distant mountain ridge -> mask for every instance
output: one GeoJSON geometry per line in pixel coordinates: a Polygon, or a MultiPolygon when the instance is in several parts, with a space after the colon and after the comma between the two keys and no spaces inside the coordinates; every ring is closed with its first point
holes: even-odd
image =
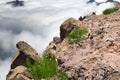
{"type": "Polygon", "coordinates": [[[18,0],[14,1],[6,2],[6,4],[9,4],[14,7],[20,6],[24,6],[24,1],[21,1],[18,0]]]}

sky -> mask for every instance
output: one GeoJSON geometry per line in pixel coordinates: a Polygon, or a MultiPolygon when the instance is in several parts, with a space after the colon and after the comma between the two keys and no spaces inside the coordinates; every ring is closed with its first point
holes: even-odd
{"type": "MultiPolygon", "coordinates": [[[[9,5],[5,5],[6,1],[7,2],[12,0],[0,0],[0,80],[5,80],[5,77],[8,72],[10,68],[11,61],[13,56],[17,50],[16,46],[15,46],[18,41],[25,41],[29,44],[40,54],[44,51],[46,47],[53,38],[55,36],[59,36],[59,28],[62,22],[67,19],[71,17],[78,19],[81,16],[88,15],[92,13],[92,12],[96,12],[97,16],[98,15],[102,14],[102,11],[106,9],[114,6],[114,3],[106,2],[108,3],[103,3],[99,5],[96,4],[96,2],[91,3],[87,4],[87,1],[89,0],[24,0],[25,2],[25,6],[23,7],[12,7],[9,5]]],[[[107,0],[95,0],[98,2],[104,2],[107,0]]]]}

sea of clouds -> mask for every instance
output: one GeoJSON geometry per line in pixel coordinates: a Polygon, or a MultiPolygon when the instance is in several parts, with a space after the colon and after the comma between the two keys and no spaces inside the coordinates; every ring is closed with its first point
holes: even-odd
{"type": "MultiPolygon", "coordinates": [[[[99,5],[96,4],[96,2],[91,3],[87,4],[88,0],[24,0],[25,2],[25,6],[23,7],[12,7],[9,5],[5,5],[6,1],[7,2],[12,0],[0,0],[0,80],[5,80],[5,77],[8,72],[10,68],[10,64],[12,59],[12,57],[17,50],[15,44],[19,41],[25,41],[31,45],[32,47],[36,49],[39,54],[43,53],[42,52],[46,47],[52,39],[55,36],[59,36],[59,27],[62,22],[68,18],[72,17],[77,19],[81,16],[88,15],[92,13],[92,12],[96,12],[97,15],[102,14],[102,11],[106,9],[114,6],[114,3],[106,2],[108,3],[103,3],[99,5]]],[[[104,2],[107,0],[95,0],[98,2],[104,2]]]]}

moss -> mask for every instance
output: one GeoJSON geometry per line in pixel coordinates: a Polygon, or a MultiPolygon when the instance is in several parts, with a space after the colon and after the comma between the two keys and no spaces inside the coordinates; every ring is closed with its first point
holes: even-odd
{"type": "Polygon", "coordinates": [[[110,14],[117,11],[119,9],[115,8],[109,8],[105,10],[104,9],[103,14],[106,14],[104,15],[109,14],[110,14]]]}

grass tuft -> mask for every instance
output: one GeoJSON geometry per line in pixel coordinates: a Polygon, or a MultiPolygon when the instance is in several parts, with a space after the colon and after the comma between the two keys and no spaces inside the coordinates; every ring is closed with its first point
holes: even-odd
{"type": "Polygon", "coordinates": [[[63,71],[59,73],[61,74],[60,75],[59,80],[68,80],[66,73],[63,71]]]}
{"type": "Polygon", "coordinates": [[[117,8],[109,8],[103,11],[103,14],[108,15],[106,14],[110,14],[118,10],[117,8]]]}
{"type": "Polygon", "coordinates": [[[88,32],[89,31],[85,28],[81,29],[79,29],[71,31],[70,33],[65,36],[70,40],[77,41],[81,41],[88,32]]]}
{"type": "Polygon", "coordinates": [[[57,63],[55,59],[55,56],[48,51],[45,51],[41,59],[37,60],[36,59],[34,64],[31,64],[30,60],[28,58],[26,61],[26,65],[28,69],[28,71],[31,77],[36,80],[46,79],[51,77],[55,77],[53,76],[57,75],[57,63]]]}
{"type": "Polygon", "coordinates": [[[67,76],[66,76],[65,72],[62,71],[58,73],[58,71],[57,67],[58,67],[56,59],[55,61],[55,56],[53,54],[52,55],[50,51],[45,51],[42,56],[42,58],[38,60],[39,59],[35,60],[34,64],[32,63],[31,62],[29,58],[26,59],[26,66],[28,70],[29,75],[30,73],[31,78],[33,78],[35,80],[39,80],[43,79],[48,80],[68,80],[67,76]]]}

